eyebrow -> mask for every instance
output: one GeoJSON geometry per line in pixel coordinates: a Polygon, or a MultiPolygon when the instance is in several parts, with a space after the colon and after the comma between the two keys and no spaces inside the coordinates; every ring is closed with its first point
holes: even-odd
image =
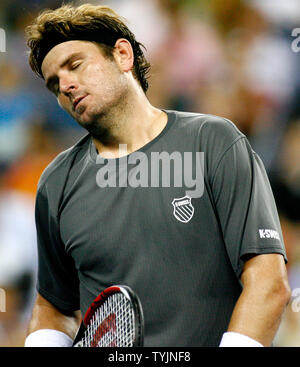
{"type": "MultiPolygon", "coordinates": [[[[74,52],[68,56],[60,63],[59,68],[61,68],[65,66],[79,57],[83,56],[82,55],[82,52],[74,52]]],[[[51,76],[47,78],[46,83],[46,87],[50,90],[52,82],[57,79],[57,76],[55,75],[51,75],[51,76]]]]}

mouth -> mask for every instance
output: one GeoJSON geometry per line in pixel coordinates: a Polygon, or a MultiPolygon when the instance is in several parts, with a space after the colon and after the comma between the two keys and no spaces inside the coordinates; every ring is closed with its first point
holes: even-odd
{"type": "Polygon", "coordinates": [[[73,102],[73,111],[75,111],[80,102],[87,96],[83,96],[81,97],[76,98],[73,102]]]}

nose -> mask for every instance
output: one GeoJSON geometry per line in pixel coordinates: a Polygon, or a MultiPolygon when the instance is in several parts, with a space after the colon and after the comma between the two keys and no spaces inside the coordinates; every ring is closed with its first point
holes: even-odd
{"type": "Polygon", "coordinates": [[[60,76],[59,83],[60,92],[65,95],[68,96],[69,96],[72,91],[76,90],[77,86],[76,80],[74,80],[74,78],[75,77],[65,73],[60,76]]]}

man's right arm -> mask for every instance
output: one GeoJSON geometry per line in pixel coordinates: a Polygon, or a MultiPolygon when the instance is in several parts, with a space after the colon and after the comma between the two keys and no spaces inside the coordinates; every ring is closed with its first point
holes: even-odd
{"type": "Polygon", "coordinates": [[[63,335],[59,333],[63,333],[67,336],[73,340],[75,336],[81,321],[80,311],[70,312],[72,313],[66,313],[59,310],[53,305],[38,293],[33,309],[31,321],[30,320],[28,331],[28,337],[31,333],[31,338],[34,332],[41,330],[45,330],[44,334],[46,335],[46,330],[52,330],[52,335],[56,330],[58,335],[63,335]]]}

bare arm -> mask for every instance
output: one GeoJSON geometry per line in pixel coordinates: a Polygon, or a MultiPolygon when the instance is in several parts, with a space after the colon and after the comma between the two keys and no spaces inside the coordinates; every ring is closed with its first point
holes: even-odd
{"type": "Polygon", "coordinates": [[[33,309],[32,316],[29,326],[28,331],[28,335],[31,333],[40,329],[54,329],[62,332],[74,339],[78,328],[80,324],[80,315],[79,311],[73,312],[75,313],[65,314],[60,311],[43,297],[38,293],[33,309]]]}
{"type": "Polygon", "coordinates": [[[286,269],[283,257],[279,254],[266,254],[251,257],[245,264],[241,278],[244,288],[235,306],[228,329],[228,331],[236,332],[247,336],[259,342],[265,346],[270,346],[272,342],[280,323],[281,316],[290,298],[290,288],[288,282],[286,269]]]}

